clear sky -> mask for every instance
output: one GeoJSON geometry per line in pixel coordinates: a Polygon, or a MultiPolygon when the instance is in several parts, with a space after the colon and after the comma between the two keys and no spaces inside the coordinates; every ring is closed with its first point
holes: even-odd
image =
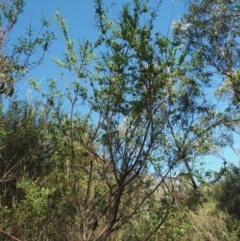
{"type": "MultiPolygon", "coordinates": [[[[47,19],[52,18],[57,8],[63,17],[67,19],[67,23],[69,27],[69,31],[71,39],[81,39],[85,38],[91,40],[95,40],[99,33],[93,27],[94,6],[93,1],[89,0],[26,0],[26,5],[24,9],[24,13],[21,15],[17,24],[13,30],[11,36],[11,42],[14,42],[18,36],[24,36],[26,28],[31,24],[34,29],[38,30],[40,26],[40,20],[42,12],[47,19]]],[[[41,79],[41,87],[44,88],[48,78],[58,78],[61,71],[53,62],[51,59],[52,56],[57,56],[61,58],[61,56],[64,51],[64,43],[60,31],[55,28],[54,30],[58,38],[55,40],[45,58],[43,65],[39,66],[30,73],[26,78],[33,77],[40,82],[41,79]]],[[[156,30],[166,35],[171,31],[170,26],[172,21],[177,19],[184,13],[184,4],[181,2],[169,0],[165,0],[159,10],[159,16],[156,23],[156,30]]],[[[221,167],[222,162],[211,156],[204,159],[208,163],[207,168],[211,168],[215,169],[221,167]]],[[[126,2],[126,0],[115,0],[117,1],[104,0],[105,6],[110,6],[111,2],[117,4],[113,9],[112,14],[116,14],[120,11],[122,3],[126,2]]],[[[18,94],[26,97],[27,90],[29,87],[27,84],[27,78],[18,84],[18,94]]],[[[227,149],[224,154],[225,158],[237,164],[239,158],[229,149],[227,149]]],[[[151,5],[155,4],[156,0],[150,0],[151,5]]],[[[38,94],[32,92],[33,99],[38,94]]]]}

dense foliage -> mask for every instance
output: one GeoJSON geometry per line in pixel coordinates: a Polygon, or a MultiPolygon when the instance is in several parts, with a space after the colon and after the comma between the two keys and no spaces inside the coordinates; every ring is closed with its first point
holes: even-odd
{"type": "MultiPolygon", "coordinates": [[[[31,29],[27,32],[28,38],[20,38],[18,44],[12,46],[12,55],[6,56],[6,51],[1,53],[1,95],[10,99],[7,107],[1,98],[0,128],[0,240],[54,240],[108,241],[119,240],[127,241],[134,240],[240,240],[239,221],[239,167],[224,165],[219,172],[205,171],[202,159],[208,155],[219,155],[225,146],[234,147],[234,133],[238,133],[239,126],[237,78],[239,74],[237,62],[221,55],[221,51],[228,51],[227,39],[232,36],[236,37],[231,47],[237,49],[238,33],[236,25],[240,11],[237,2],[213,1],[207,11],[207,0],[189,2],[189,12],[181,20],[173,23],[174,38],[166,37],[154,29],[161,1],[152,8],[148,1],[136,0],[123,5],[116,19],[111,19],[111,10],[104,8],[103,0],[95,0],[95,28],[100,34],[94,43],[87,40],[76,42],[69,37],[67,22],[58,11],[54,15],[66,45],[63,56],[53,57],[53,61],[62,69],[59,78],[48,80],[48,92],[43,92],[35,79],[30,78],[29,83],[42,97],[41,101],[32,103],[19,99],[13,90],[15,83],[20,80],[34,67],[42,63],[44,54],[55,36],[50,30],[50,22],[43,20],[43,27],[48,29],[41,36],[33,37],[31,29]],[[40,59],[31,63],[35,49],[43,47],[40,59]],[[211,36],[214,23],[223,34],[218,37],[211,36]],[[219,15],[225,16],[227,28],[222,29],[219,15]],[[211,71],[216,64],[220,81],[211,71]],[[59,84],[62,78],[66,84],[63,90],[59,84]],[[70,107],[66,112],[65,103],[70,107]],[[205,18],[211,23],[206,25],[205,18]]],[[[4,33],[10,32],[24,6],[24,0],[7,0],[0,5],[2,24],[7,26],[4,33]]],[[[3,51],[7,44],[7,33],[0,41],[3,51]]]]}

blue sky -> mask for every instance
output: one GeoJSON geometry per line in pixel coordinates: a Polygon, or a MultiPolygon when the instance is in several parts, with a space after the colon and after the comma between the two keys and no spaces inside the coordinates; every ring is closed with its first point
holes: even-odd
{"type": "MultiPolygon", "coordinates": [[[[12,32],[10,41],[13,43],[18,36],[24,36],[26,27],[28,27],[30,23],[34,29],[38,30],[40,26],[40,20],[42,12],[47,19],[52,18],[57,8],[62,16],[67,19],[67,23],[69,27],[69,34],[72,39],[81,39],[85,38],[93,41],[98,37],[98,32],[93,28],[94,5],[91,0],[26,0],[26,5],[24,9],[24,13],[20,16],[19,20],[12,32]]],[[[52,56],[57,56],[61,58],[61,56],[64,51],[64,43],[60,32],[57,28],[53,28],[57,37],[46,56],[43,65],[39,66],[35,69],[23,80],[17,85],[18,93],[19,95],[26,96],[27,91],[30,87],[27,84],[27,78],[31,77],[35,78],[37,81],[41,81],[41,86],[43,89],[46,85],[48,78],[54,78],[58,79],[61,71],[54,63],[51,59],[52,56]]],[[[166,35],[171,30],[170,27],[172,21],[178,19],[184,13],[184,4],[180,2],[168,0],[163,3],[159,10],[159,16],[156,23],[156,30],[166,35]]],[[[209,164],[205,167],[207,168],[216,169],[220,167],[222,163],[219,159],[211,156],[203,159],[209,164]]],[[[239,158],[229,149],[226,149],[223,155],[227,160],[231,160],[231,162],[237,163],[239,158]]],[[[116,5],[113,9],[112,14],[116,14],[120,11],[122,3],[127,2],[126,0],[115,1],[116,5]]],[[[114,1],[104,0],[105,6],[109,6],[114,1]]],[[[32,98],[36,97],[38,93],[32,92],[32,98]]],[[[155,4],[157,0],[150,0],[150,4],[155,4]]]]}

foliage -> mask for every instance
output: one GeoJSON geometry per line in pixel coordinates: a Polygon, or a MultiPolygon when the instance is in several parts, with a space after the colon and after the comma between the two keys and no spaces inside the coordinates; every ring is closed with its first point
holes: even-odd
{"type": "MultiPolygon", "coordinates": [[[[206,52],[207,47],[197,46],[197,40],[191,45],[183,45],[179,39],[186,33],[181,21],[174,24],[176,38],[171,39],[156,31],[154,26],[161,2],[157,2],[157,7],[151,7],[147,0],[134,0],[130,3],[124,4],[116,19],[111,19],[110,9],[105,9],[102,0],[95,0],[95,27],[100,35],[94,43],[87,40],[75,42],[69,36],[67,22],[57,10],[55,17],[66,44],[63,57],[53,57],[54,63],[63,69],[58,79],[48,79],[48,91],[44,92],[32,77],[29,82],[42,96],[42,102],[30,104],[24,101],[13,100],[6,111],[1,105],[0,134],[0,149],[1,153],[0,174],[1,193],[0,232],[4,237],[19,240],[79,240],[83,241],[140,240],[193,240],[233,240],[238,236],[238,230],[229,230],[229,223],[238,224],[238,219],[221,209],[221,193],[228,192],[224,188],[219,192],[216,185],[211,187],[212,195],[204,188],[211,174],[198,166],[201,159],[206,155],[217,154],[227,145],[233,142],[232,132],[238,127],[239,119],[236,105],[230,108],[233,98],[227,104],[228,108],[222,108],[221,103],[208,97],[209,93],[226,94],[213,84],[205,64],[209,64],[206,52]],[[59,86],[59,78],[65,81],[64,89],[59,86]]],[[[20,41],[20,53],[27,56],[23,71],[7,67],[11,74],[22,78],[30,65],[29,61],[35,46],[43,46],[44,53],[53,37],[52,33],[48,33],[36,43],[20,41]]],[[[15,1],[10,5],[1,5],[7,20],[15,24],[18,19],[12,20],[11,12],[21,13],[24,3],[20,1],[15,1]]],[[[225,179],[221,179],[225,166],[215,176],[214,182],[220,181],[220,187],[226,185],[231,194],[237,190],[228,188],[238,179],[234,174],[225,179]]],[[[202,22],[195,22],[189,31],[201,31],[202,36],[208,36],[210,29],[200,29],[202,22]]],[[[200,16],[203,12],[205,1],[201,5],[193,2],[189,5],[200,16]]],[[[3,66],[9,66],[14,62],[17,66],[22,58],[14,54],[11,61],[3,66]]],[[[237,196],[226,210],[230,211],[237,206],[239,201],[237,196]]],[[[239,72],[234,68],[234,75],[228,75],[232,87],[231,76],[238,80],[239,72]]],[[[221,15],[229,12],[219,2],[221,15]]],[[[217,59],[224,70],[224,62],[220,61],[216,52],[212,57],[217,59]]],[[[211,52],[217,45],[214,39],[211,52]]],[[[13,82],[6,82],[8,90],[13,82]]],[[[218,37],[221,45],[225,38],[218,37]]],[[[208,44],[207,37],[202,44],[208,44]]],[[[218,16],[213,21],[220,21],[218,16]]],[[[215,11],[212,4],[210,10],[215,11]]],[[[185,18],[190,19],[186,13],[185,18]]]]}
{"type": "Polygon", "coordinates": [[[219,82],[222,79],[229,80],[231,88],[234,94],[234,98],[239,101],[239,97],[238,82],[234,75],[239,69],[239,25],[238,27],[239,19],[239,1],[233,1],[227,0],[215,1],[203,0],[199,1],[189,1],[188,8],[188,12],[178,21],[174,21],[173,26],[175,39],[183,45],[187,54],[190,54],[190,57],[195,65],[196,71],[204,75],[208,78],[214,76],[216,79],[216,74],[220,75],[219,82]]]}
{"type": "Polygon", "coordinates": [[[11,201],[13,194],[16,199],[21,198],[21,191],[16,197],[15,195],[17,188],[16,186],[17,180],[27,173],[31,176],[42,175],[49,168],[49,164],[47,164],[46,159],[50,152],[46,144],[45,134],[46,128],[46,113],[43,113],[43,109],[39,102],[30,105],[25,101],[18,101],[14,100],[9,104],[9,109],[5,112],[2,111],[1,115],[0,128],[2,133],[0,141],[1,154],[0,173],[1,194],[3,198],[1,202],[2,205],[11,205],[11,201]]]}
{"type": "MultiPolygon", "coordinates": [[[[79,163],[77,154],[74,146],[76,142],[90,153],[89,168],[88,173],[84,173],[87,190],[79,197],[75,197],[79,200],[78,211],[80,221],[80,231],[83,240],[106,240],[115,231],[121,230],[131,220],[140,215],[142,211],[141,207],[145,207],[149,199],[155,195],[166,179],[174,175],[184,176],[193,188],[197,189],[196,179],[202,180],[200,171],[194,169],[194,164],[199,156],[215,152],[218,147],[213,140],[219,127],[225,123],[231,123],[234,117],[230,115],[209,115],[215,112],[215,107],[207,98],[205,91],[207,84],[204,79],[198,78],[190,72],[192,68],[189,62],[185,61],[183,55],[178,59],[178,51],[180,47],[159,33],[154,33],[154,22],[157,16],[157,9],[150,8],[145,1],[134,1],[132,5],[128,4],[124,5],[117,20],[108,20],[108,12],[104,9],[102,1],[95,1],[96,27],[101,34],[94,44],[85,41],[77,46],[68,35],[66,22],[57,11],[56,16],[66,42],[66,49],[63,59],[54,58],[57,65],[67,70],[74,76],[74,80],[67,89],[66,97],[71,104],[70,123],[70,128],[68,132],[63,131],[65,121],[60,112],[63,94],[54,99],[55,94],[50,94],[51,98],[46,95],[47,100],[51,99],[51,104],[60,131],[68,138],[72,154],[70,161],[72,167],[79,163]],[[95,124],[85,140],[75,137],[73,121],[75,113],[75,106],[86,103],[90,108],[89,116],[93,113],[99,117],[99,122],[95,124]],[[148,180],[149,184],[145,185],[145,178],[151,169],[153,178],[148,180]],[[101,183],[102,192],[94,187],[94,179],[101,183]],[[91,71],[87,68],[90,61],[94,62],[95,68],[91,71]],[[95,198],[103,192],[105,197],[103,201],[95,198]],[[96,227],[91,225],[90,217],[95,217],[96,227]],[[97,55],[93,53],[104,46],[104,50],[97,55]],[[136,193],[143,194],[135,200],[136,193]],[[92,199],[97,200],[99,207],[92,199]]],[[[164,203],[163,206],[146,209],[152,219],[146,232],[134,237],[140,240],[149,240],[163,224],[175,202],[171,194],[171,189],[165,183],[167,199],[163,196],[159,201],[164,203]],[[156,212],[159,207],[159,216],[155,218],[156,212]]],[[[54,80],[50,86],[53,93],[58,93],[54,80]]],[[[75,175],[74,180],[78,180],[75,175]]],[[[64,75],[60,76],[66,79],[64,75]]]]}
{"type": "Polygon", "coordinates": [[[219,204],[219,209],[226,210],[229,214],[234,216],[235,218],[240,219],[240,211],[239,207],[240,197],[239,193],[240,189],[240,182],[239,184],[240,176],[239,167],[236,166],[232,164],[230,167],[229,171],[222,181],[217,187],[218,191],[216,197],[217,200],[219,204]]]}
{"type": "Polygon", "coordinates": [[[50,24],[51,23],[42,17],[41,23],[42,25],[40,30],[36,35],[31,25],[26,29],[26,33],[24,37],[18,37],[16,43],[12,43],[11,49],[9,45],[9,37],[11,32],[16,24],[18,20],[19,15],[23,14],[23,9],[25,4],[25,0],[0,0],[0,28],[1,26],[0,36],[0,94],[6,94],[6,96],[12,96],[14,92],[14,85],[31,71],[35,67],[42,63],[45,54],[48,50],[49,46],[54,38],[54,34],[48,30],[47,30],[50,24]],[[40,54],[37,58],[36,54],[37,50],[40,54]]]}

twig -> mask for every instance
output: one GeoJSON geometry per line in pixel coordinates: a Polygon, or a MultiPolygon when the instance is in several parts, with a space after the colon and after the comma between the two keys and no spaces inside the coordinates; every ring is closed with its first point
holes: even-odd
{"type": "Polygon", "coordinates": [[[21,240],[15,237],[10,234],[7,233],[0,229],[0,233],[1,233],[13,239],[13,240],[20,241],[21,241],[21,240]]]}

